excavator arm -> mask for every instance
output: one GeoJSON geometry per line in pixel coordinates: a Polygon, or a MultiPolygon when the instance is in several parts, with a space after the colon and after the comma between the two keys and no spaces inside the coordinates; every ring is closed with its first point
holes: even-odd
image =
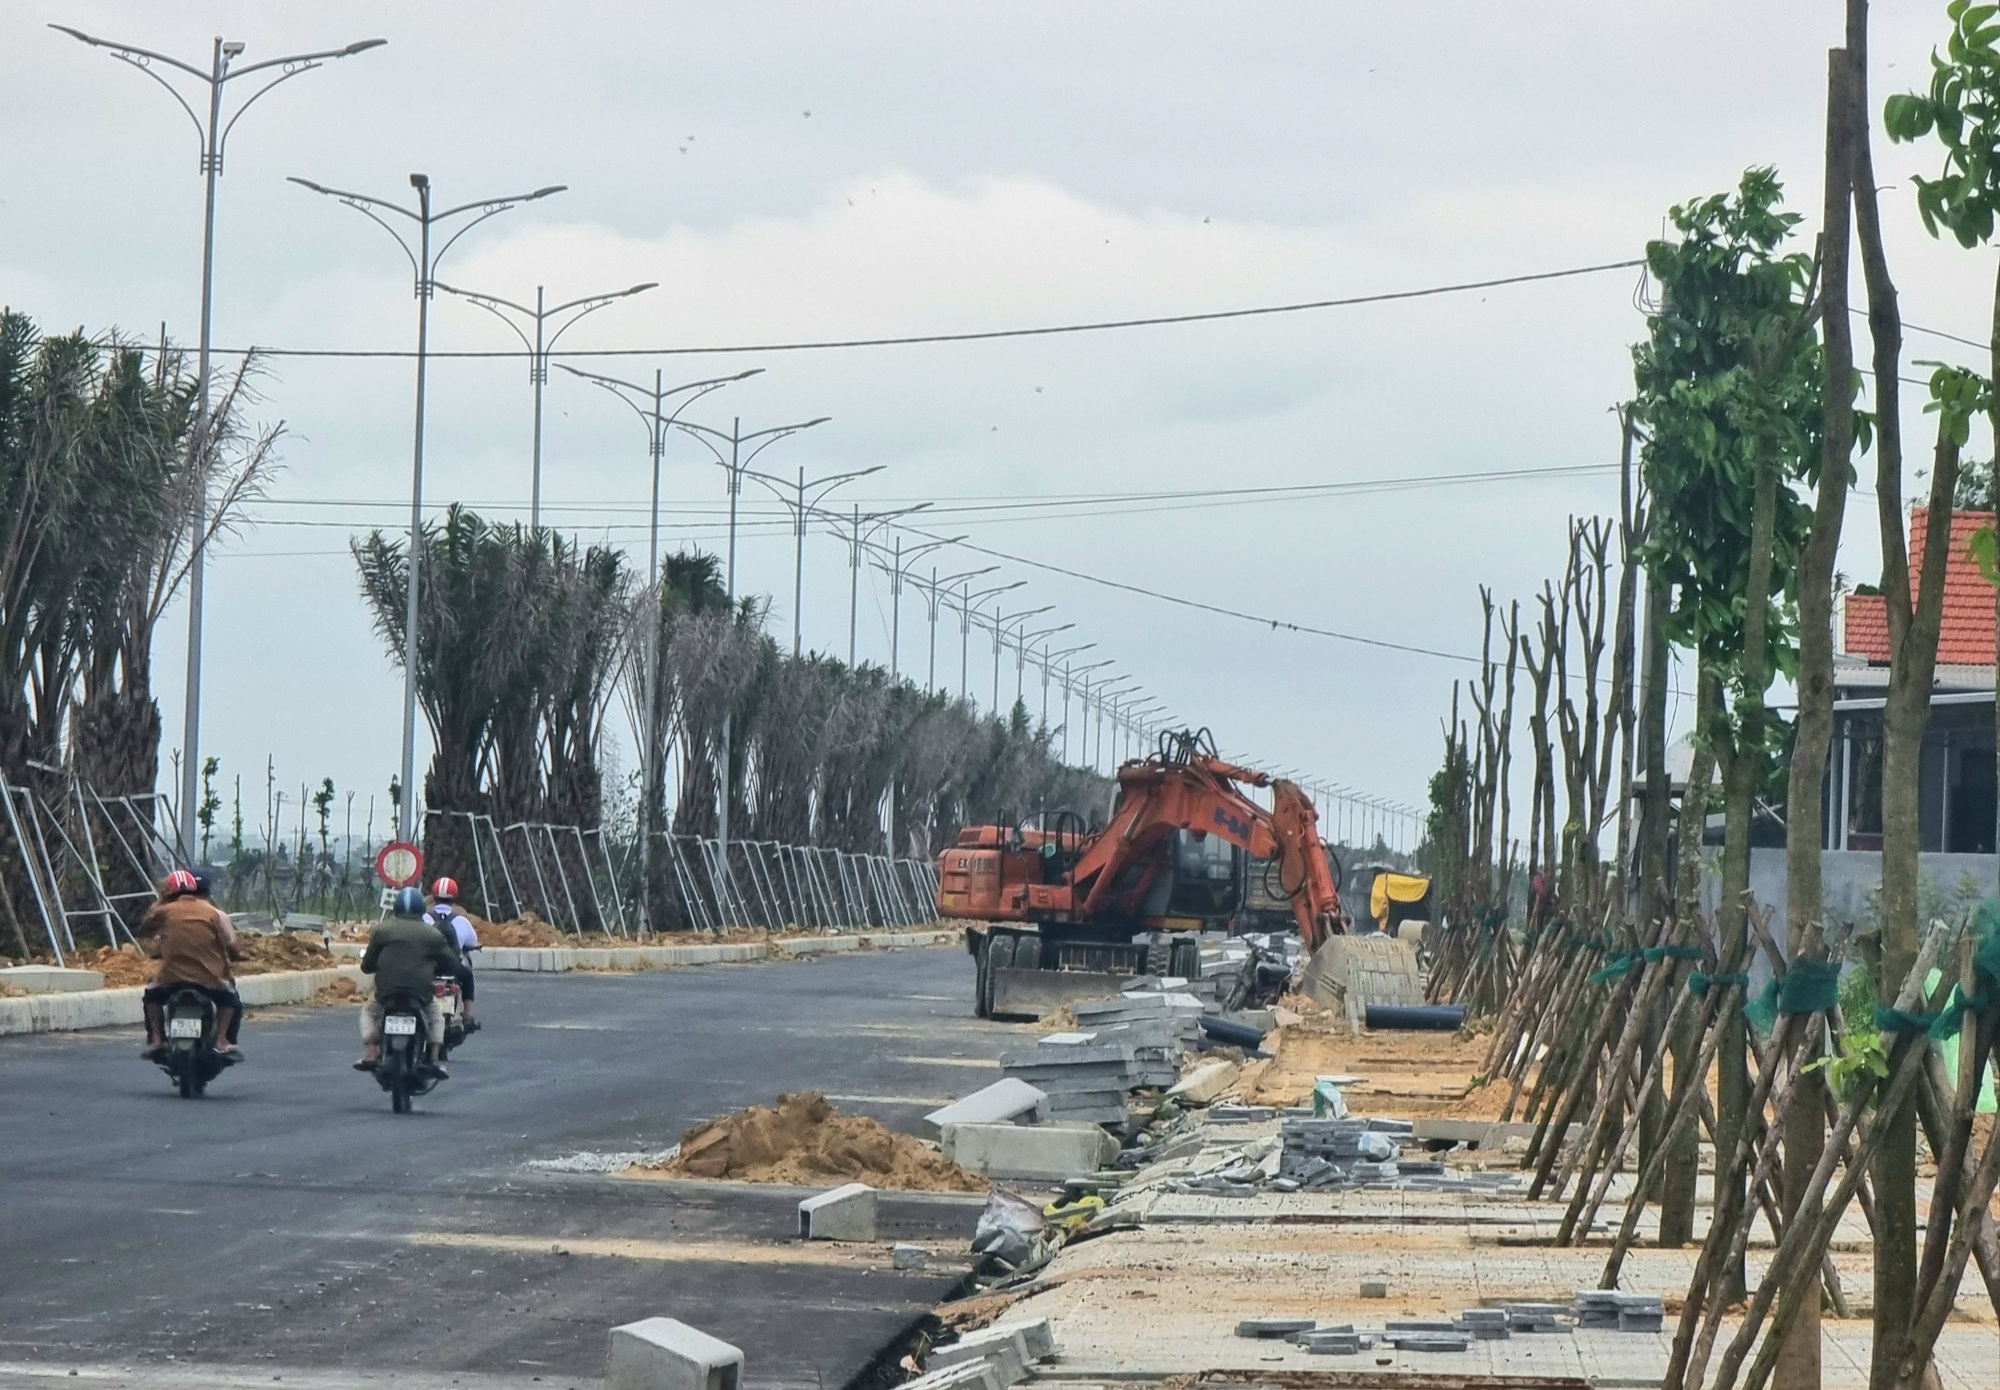
{"type": "Polygon", "coordinates": [[[1088,846],[1071,872],[1075,908],[1085,918],[1135,900],[1145,887],[1134,870],[1156,861],[1159,844],[1178,829],[1216,835],[1256,857],[1273,860],[1309,951],[1345,929],[1339,897],[1318,833],[1316,810],[1297,784],[1197,752],[1182,762],[1136,761],[1120,769],[1121,800],[1109,823],[1088,846]],[[1244,795],[1237,784],[1272,787],[1274,809],[1268,812],[1244,795]]]}

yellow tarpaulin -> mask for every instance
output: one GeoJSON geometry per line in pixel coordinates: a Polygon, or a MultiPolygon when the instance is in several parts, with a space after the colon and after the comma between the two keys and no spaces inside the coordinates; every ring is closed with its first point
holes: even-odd
{"type": "Polygon", "coordinates": [[[1371,891],[1370,913],[1377,924],[1385,931],[1388,927],[1392,903],[1412,904],[1423,901],[1430,891],[1430,881],[1424,877],[1388,872],[1375,875],[1371,891]]]}

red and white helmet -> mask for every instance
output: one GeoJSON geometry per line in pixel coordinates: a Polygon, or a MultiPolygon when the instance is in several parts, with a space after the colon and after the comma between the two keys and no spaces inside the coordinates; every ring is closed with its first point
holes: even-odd
{"type": "Polygon", "coordinates": [[[164,899],[169,899],[186,894],[196,894],[199,890],[199,885],[193,873],[185,869],[177,868],[170,872],[163,881],[159,895],[164,899]]]}
{"type": "Polygon", "coordinates": [[[454,903],[459,894],[459,887],[455,879],[448,877],[439,877],[432,886],[432,896],[435,900],[454,903]]]}

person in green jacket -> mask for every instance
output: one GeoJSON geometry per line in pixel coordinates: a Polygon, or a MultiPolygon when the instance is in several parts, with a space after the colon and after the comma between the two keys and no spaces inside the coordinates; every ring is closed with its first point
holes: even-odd
{"type": "Polygon", "coordinates": [[[359,968],[375,978],[375,993],[362,1010],[363,1057],[354,1064],[356,1070],[373,1071],[380,1063],[384,1011],[383,1000],[402,989],[423,1002],[425,1030],[429,1041],[428,1072],[440,1079],[449,1078],[440,1058],[445,1023],[432,985],[437,975],[456,975],[461,962],[455,946],[423,917],[427,905],[420,890],[409,886],[396,893],[393,917],[376,925],[359,968]]]}

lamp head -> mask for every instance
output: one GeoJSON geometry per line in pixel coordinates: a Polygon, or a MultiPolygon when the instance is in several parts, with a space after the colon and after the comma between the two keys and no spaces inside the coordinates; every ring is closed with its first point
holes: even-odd
{"type": "Polygon", "coordinates": [[[412,187],[421,191],[429,188],[430,182],[427,174],[419,173],[412,173],[409,177],[409,182],[412,187]]]}
{"type": "Polygon", "coordinates": [[[382,38],[376,38],[356,42],[345,47],[341,52],[340,56],[349,56],[375,48],[386,45],[388,41],[382,38]]]}
{"type": "Polygon", "coordinates": [[[246,45],[240,41],[228,41],[222,43],[220,51],[225,58],[234,58],[244,52],[246,45]]]}

